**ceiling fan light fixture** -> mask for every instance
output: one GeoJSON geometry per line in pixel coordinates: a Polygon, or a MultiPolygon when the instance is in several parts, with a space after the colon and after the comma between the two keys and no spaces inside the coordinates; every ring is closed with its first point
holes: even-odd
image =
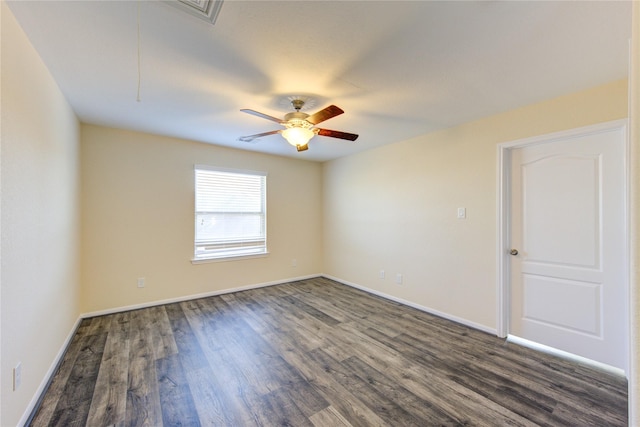
{"type": "Polygon", "coordinates": [[[283,130],[282,135],[287,141],[290,144],[297,147],[300,146],[305,146],[309,141],[316,133],[312,129],[305,127],[287,127],[287,129],[283,130]]]}

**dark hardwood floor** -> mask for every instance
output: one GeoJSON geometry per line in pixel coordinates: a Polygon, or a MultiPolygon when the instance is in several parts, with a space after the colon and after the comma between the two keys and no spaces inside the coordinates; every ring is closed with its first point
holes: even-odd
{"type": "Polygon", "coordinates": [[[322,278],[304,281],[83,320],[33,418],[31,426],[256,426],[415,426],[466,425],[622,426],[627,424],[627,384],[624,378],[521,347],[484,333],[322,278]]]}

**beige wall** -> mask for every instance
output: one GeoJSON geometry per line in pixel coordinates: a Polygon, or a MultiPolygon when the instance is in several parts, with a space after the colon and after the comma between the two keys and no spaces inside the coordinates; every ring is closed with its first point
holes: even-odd
{"type": "Polygon", "coordinates": [[[0,426],[15,426],[37,396],[37,392],[80,314],[79,303],[78,233],[79,229],[78,174],[79,125],[75,116],[52,78],[4,2],[1,2],[1,35],[2,72],[1,121],[1,255],[1,391],[2,395],[0,426]],[[16,392],[12,391],[12,370],[20,361],[22,365],[22,385],[16,392]]]}
{"type": "Polygon", "coordinates": [[[489,330],[496,330],[496,194],[497,144],[523,138],[627,117],[627,83],[623,80],[583,92],[554,99],[459,126],[329,162],[324,165],[324,272],[340,279],[443,313],[489,330]],[[456,220],[457,207],[466,207],[467,220],[456,220]],[[404,274],[404,282],[401,286],[394,283],[396,273],[404,274]],[[378,275],[381,269],[386,270],[386,279],[380,279],[378,275]]]}
{"type": "Polygon", "coordinates": [[[322,237],[321,164],[237,150],[172,138],[82,124],[81,138],[82,218],[82,306],[84,312],[93,312],[286,279],[322,273],[322,237]],[[267,172],[268,240],[269,257],[193,265],[190,261],[193,255],[194,221],[194,163],[267,172]],[[137,288],[138,277],[146,277],[146,288],[137,288]],[[292,267],[292,259],[297,259],[297,267],[292,267]]]}
{"type": "Polygon", "coordinates": [[[631,346],[630,399],[630,425],[636,426],[640,425],[640,290],[640,2],[635,1],[633,5],[631,58],[630,89],[630,111],[631,163],[630,167],[631,173],[631,257],[631,319],[632,341],[631,346]]]}

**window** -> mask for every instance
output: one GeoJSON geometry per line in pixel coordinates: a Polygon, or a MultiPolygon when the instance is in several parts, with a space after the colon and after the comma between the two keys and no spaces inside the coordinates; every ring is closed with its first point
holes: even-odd
{"type": "Polygon", "coordinates": [[[195,242],[194,261],[212,259],[258,255],[267,253],[266,240],[266,173],[260,172],[228,170],[196,165],[195,170],[195,242]]]}

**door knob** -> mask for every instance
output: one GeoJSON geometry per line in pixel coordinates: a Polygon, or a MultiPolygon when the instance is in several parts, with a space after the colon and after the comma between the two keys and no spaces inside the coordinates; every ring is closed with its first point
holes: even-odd
{"type": "Polygon", "coordinates": [[[519,253],[517,249],[511,249],[510,252],[510,254],[514,256],[518,255],[518,253],[519,253]]]}

